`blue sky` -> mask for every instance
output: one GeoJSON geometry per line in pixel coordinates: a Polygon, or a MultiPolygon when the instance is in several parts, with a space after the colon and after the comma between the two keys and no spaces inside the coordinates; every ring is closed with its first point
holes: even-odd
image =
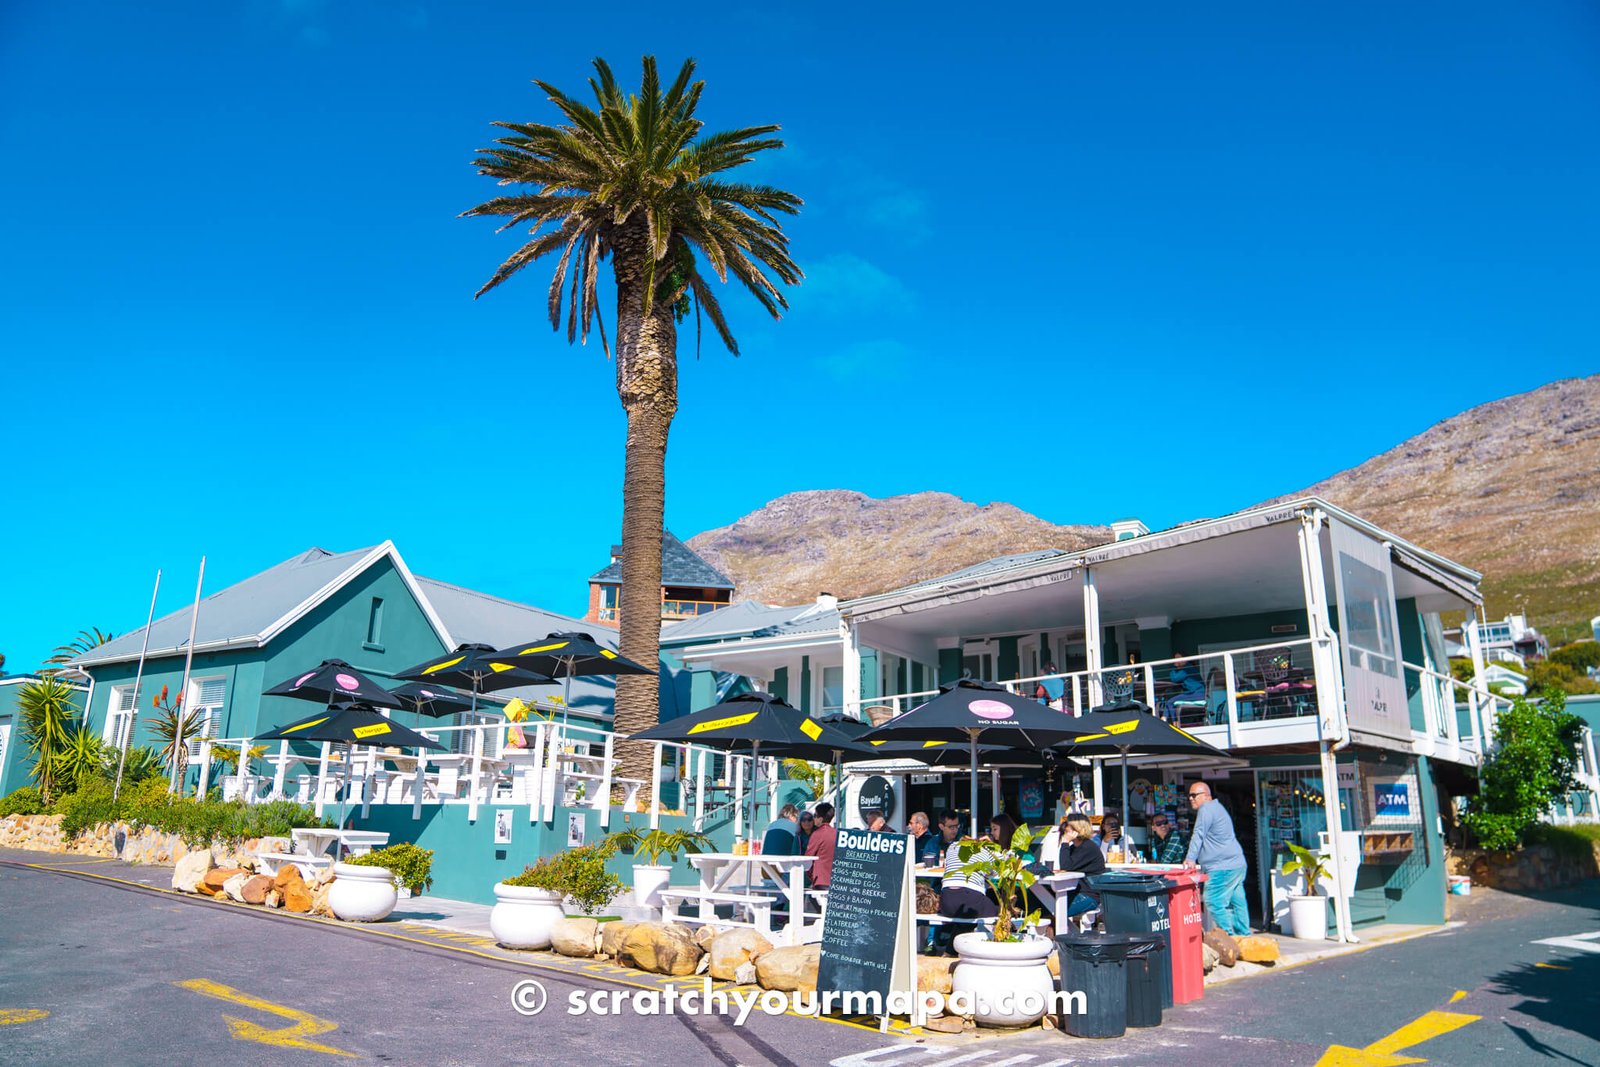
{"type": "Polygon", "coordinates": [[[0,21],[0,346],[4,347],[5,600],[0,637],[9,670],[26,670],[79,628],[140,626],[156,568],[165,568],[161,612],[186,602],[203,553],[212,591],[315,544],[338,550],[394,539],[415,571],[576,614],[620,527],[623,416],[600,348],[569,347],[543,320],[544,266],[474,303],[472,294],[516,240],[456,214],[494,192],[469,164],[494,121],[553,118],[532,77],[580,90],[597,54],[633,83],[640,54],[699,59],[709,128],[777,121],[791,146],[748,170],[807,199],[791,235],[807,280],[776,324],[738,291],[724,298],[745,354],[682,348],[681,405],[668,456],[668,525],[687,538],[797,489],[852,488],[877,496],[938,489],[979,502],[1008,501],[1058,523],[1141,515],[1152,527],[1224,512],[1316,482],[1472,405],[1598,369],[1600,10],[1590,3],[1057,4],[1026,8],[886,4],[681,7],[274,0],[136,5],[12,0],[0,21]]]}

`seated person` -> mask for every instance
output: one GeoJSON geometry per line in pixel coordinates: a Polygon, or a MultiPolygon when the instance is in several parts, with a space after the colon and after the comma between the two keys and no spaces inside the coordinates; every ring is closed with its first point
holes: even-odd
{"type": "MultiPolygon", "coordinates": [[[[1061,872],[1082,872],[1086,877],[1104,872],[1106,868],[1104,854],[1093,838],[1093,826],[1088,816],[1078,813],[1068,814],[1062,826],[1059,868],[1061,872]]],[[[1075,892],[1068,915],[1075,916],[1099,907],[1098,897],[1081,887],[1075,892]]]]}
{"type": "MultiPolygon", "coordinates": [[[[1009,815],[1003,812],[993,817],[989,825],[988,833],[981,839],[999,845],[1004,848],[1009,848],[1016,832],[1018,823],[1009,815]]],[[[1031,852],[1024,852],[1026,862],[1031,863],[1035,862],[1035,858],[1031,852]]]]}
{"type": "Polygon", "coordinates": [[[960,815],[952,809],[944,809],[938,814],[937,833],[929,835],[928,839],[920,843],[917,858],[919,865],[926,867],[940,866],[944,863],[946,853],[950,845],[958,840],[960,833],[960,815]]]}
{"type": "Polygon", "coordinates": [[[1107,813],[1102,818],[1099,830],[1095,832],[1092,839],[1100,848],[1103,853],[1108,854],[1113,850],[1126,851],[1127,843],[1123,830],[1120,816],[1115,813],[1107,813]]]}
{"type": "Polygon", "coordinates": [[[1175,827],[1170,817],[1165,812],[1158,812],[1152,818],[1150,825],[1154,840],[1152,850],[1153,862],[1163,864],[1180,864],[1184,862],[1188,843],[1184,834],[1175,827]]]}
{"type": "Polygon", "coordinates": [[[765,855],[801,855],[802,849],[799,838],[799,809],[792,803],[783,806],[777,819],[773,820],[766,831],[761,844],[761,853],[765,855]]]}
{"type": "Polygon", "coordinates": [[[959,854],[963,841],[955,840],[946,848],[944,860],[944,874],[941,884],[939,914],[947,918],[958,919],[992,918],[998,914],[997,903],[988,895],[986,882],[982,876],[966,874],[959,854]]]}

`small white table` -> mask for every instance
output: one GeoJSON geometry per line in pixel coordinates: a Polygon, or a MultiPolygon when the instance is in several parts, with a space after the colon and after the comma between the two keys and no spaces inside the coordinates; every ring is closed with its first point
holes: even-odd
{"type": "Polygon", "coordinates": [[[1049,904],[1052,915],[1053,929],[1058,934],[1068,929],[1067,925],[1071,894],[1084,877],[1083,872],[1056,872],[1037,879],[1033,887],[1034,892],[1049,904]]]}
{"type": "Polygon", "coordinates": [[[387,844],[389,837],[387,832],[346,829],[314,828],[293,828],[290,834],[296,850],[313,857],[323,857],[336,842],[341,843],[343,853],[350,855],[362,855],[387,844]]]}
{"type": "Polygon", "coordinates": [[[780,895],[788,905],[788,924],[782,932],[772,931],[769,911],[761,908],[750,923],[777,945],[797,945],[820,941],[823,923],[821,913],[807,923],[805,873],[816,860],[816,856],[784,855],[701,853],[687,857],[700,876],[700,886],[694,890],[663,890],[664,898],[676,897],[670,918],[676,918],[677,902],[694,898],[698,903],[698,921],[704,923],[717,922],[714,909],[717,903],[745,904],[750,896],[771,894],[765,883],[772,881],[782,887],[780,895]]]}

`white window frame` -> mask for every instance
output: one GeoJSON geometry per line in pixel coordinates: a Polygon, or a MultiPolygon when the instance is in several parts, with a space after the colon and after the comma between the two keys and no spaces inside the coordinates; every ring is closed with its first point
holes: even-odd
{"type": "Polygon", "coordinates": [[[191,677],[183,707],[185,711],[205,711],[198,730],[188,743],[188,758],[192,761],[201,758],[203,740],[216,738],[222,710],[226,707],[228,682],[226,675],[213,675],[200,677],[191,677]],[[208,682],[222,682],[223,693],[216,703],[201,704],[202,685],[208,682]]]}
{"type": "Polygon", "coordinates": [[[131,725],[138,706],[138,694],[135,692],[126,710],[119,710],[119,705],[133,687],[132,683],[111,686],[108,696],[107,713],[102,735],[103,742],[119,750],[127,746],[131,739],[131,725]]]}

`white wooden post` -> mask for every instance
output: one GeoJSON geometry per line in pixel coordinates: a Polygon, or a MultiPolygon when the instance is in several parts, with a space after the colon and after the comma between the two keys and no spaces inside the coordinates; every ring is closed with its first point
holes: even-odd
{"type": "Polygon", "coordinates": [[[702,830],[704,825],[704,804],[707,785],[707,757],[709,749],[701,748],[697,750],[690,748],[691,758],[698,757],[697,770],[695,777],[696,782],[694,810],[694,826],[697,831],[702,830]]]}
{"type": "Polygon", "coordinates": [[[1001,772],[997,769],[991,769],[991,818],[999,814],[1002,808],[1001,783],[1001,772]]]}
{"type": "Polygon", "coordinates": [[[546,767],[546,723],[540,722],[535,726],[532,745],[533,759],[530,775],[529,788],[532,794],[529,801],[530,824],[538,823],[544,819],[544,783],[546,767]]]}
{"type": "Polygon", "coordinates": [[[325,780],[327,776],[330,752],[330,742],[323,742],[320,755],[315,793],[315,811],[319,818],[323,815],[325,806],[325,780]]]}
{"type": "Polygon", "coordinates": [[[1228,727],[1227,747],[1235,747],[1237,743],[1238,723],[1238,709],[1236,693],[1237,687],[1233,656],[1231,652],[1223,652],[1224,679],[1226,690],[1226,703],[1228,727]]]}
{"type": "Polygon", "coordinates": [[[284,792],[286,771],[289,760],[289,753],[287,741],[283,739],[280,743],[277,762],[273,778],[272,795],[274,799],[283,798],[284,792]]]}
{"type": "Polygon", "coordinates": [[[661,785],[663,748],[661,743],[657,742],[652,746],[653,756],[650,809],[650,829],[658,829],[661,804],[661,785]]]}
{"type": "Polygon", "coordinates": [[[427,750],[420,747],[416,750],[416,764],[413,791],[414,796],[412,809],[412,817],[414,821],[420,819],[423,795],[425,790],[426,782],[425,766],[427,757],[427,750]]]}
{"type": "Polygon", "coordinates": [[[1146,698],[1145,702],[1150,708],[1155,709],[1157,705],[1155,695],[1153,669],[1152,665],[1146,664],[1143,669],[1144,686],[1146,698]]]}
{"type": "Polygon", "coordinates": [[[545,817],[553,819],[557,802],[557,793],[561,771],[561,725],[551,720],[547,725],[547,755],[543,788],[544,792],[542,807],[545,817]]]}
{"type": "Polygon", "coordinates": [[[744,792],[744,766],[743,757],[729,755],[729,760],[733,763],[734,781],[734,836],[736,841],[743,835],[744,806],[743,800],[744,792]]]}
{"type": "Polygon", "coordinates": [[[1067,679],[1070,684],[1072,699],[1072,714],[1076,717],[1083,715],[1082,688],[1080,684],[1080,677],[1073,675],[1067,679]]]}
{"type": "Polygon", "coordinates": [[[861,717],[862,700],[860,644],[855,624],[851,621],[841,618],[840,631],[842,650],[842,686],[841,701],[844,709],[848,709],[857,718],[861,717]]]}
{"type": "Polygon", "coordinates": [[[1083,588],[1086,664],[1089,704],[1091,708],[1098,706],[1103,702],[1101,672],[1103,665],[1101,640],[1099,596],[1093,569],[1086,566],[1083,571],[1084,584],[1083,588]]]}
{"type": "Polygon", "coordinates": [[[477,818],[481,799],[482,773],[482,763],[484,743],[484,731],[482,727],[473,727],[473,738],[472,770],[469,781],[470,794],[469,801],[469,822],[475,822],[477,818]]]}
{"type": "MultiPolygon", "coordinates": [[[[197,790],[197,797],[203,799],[209,789],[209,774],[212,755],[212,743],[209,739],[202,742],[201,764],[199,774],[197,790]]],[[[129,731],[131,737],[131,727],[129,731]]]]}
{"type": "Polygon", "coordinates": [[[776,807],[779,761],[775,758],[768,758],[767,793],[768,818],[769,822],[776,818],[777,806],[776,807]]]}
{"type": "MultiPolygon", "coordinates": [[[[379,765],[378,749],[374,747],[367,747],[368,756],[364,763],[360,782],[361,798],[361,815],[363,819],[369,817],[372,797],[379,774],[379,765]]],[[[354,756],[354,745],[349,755],[354,756]]],[[[352,760],[352,771],[354,766],[352,760]]]]}
{"type": "Polygon", "coordinates": [[[604,741],[602,773],[596,802],[599,808],[599,825],[602,830],[608,829],[609,815],[612,805],[611,794],[615,734],[607,730],[604,741]]]}
{"type": "Polygon", "coordinates": [[[1094,796],[1094,815],[1104,815],[1103,780],[1103,759],[1094,757],[1091,761],[1092,769],[1092,785],[1094,796]]]}
{"type": "Polygon", "coordinates": [[[239,758],[237,764],[237,776],[240,798],[247,804],[253,803],[252,792],[249,785],[251,776],[249,770],[249,749],[252,738],[248,737],[242,739],[239,748],[239,758]]]}

